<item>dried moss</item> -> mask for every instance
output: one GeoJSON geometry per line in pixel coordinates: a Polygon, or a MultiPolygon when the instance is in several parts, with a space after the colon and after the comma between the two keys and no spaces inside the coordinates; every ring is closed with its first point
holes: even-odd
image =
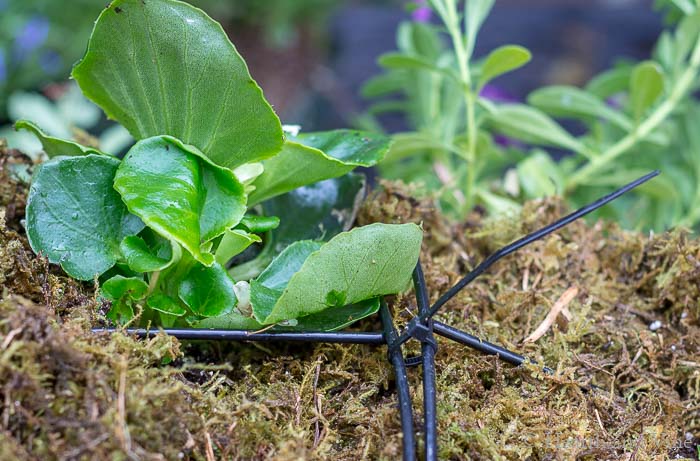
{"type": "MultiPolygon", "coordinates": [[[[150,341],[137,341],[122,335],[94,336],[88,328],[100,319],[91,284],[75,284],[32,255],[19,228],[0,227],[0,262],[3,296],[0,305],[0,459],[395,459],[400,456],[401,439],[392,374],[383,348],[337,345],[182,344],[162,335],[150,341]]],[[[700,244],[682,232],[653,236],[625,232],[610,224],[576,224],[500,263],[447,306],[441,319],[492,341],[503,343],[557,369],[555,376],[545,376],[532,367],[516,369],[441,339],[438,360],[440,459],[655,459],[694,454],[696,439],[686,441],[686,434],[700,434],[700,370],[698,297],[700,244]],[[580,293],[568,307],[572,319],[554,326],[533,344],[520,343],[545,317],[553,302],[569,287],[576,285],[580,293]],[[658,321],[662,326],[652,332],[649,326],[658,321]],[[583,390],[592,384],[599,390],[583,390]]],[[[360,222],[422,222],[427,235],[422,256],[433,299],[496,247],[563,214],[559,201],[530,203],[518,219],[491,223],[475,213],[463,224],[448,223],[428,202],[413,199],[409,187],[386,182],[361,211],[360,222]]],[[[391,299],[397,320],[404,323],[416,309],[410,295],[391,299]]],[[[410,372],[415,407],[421,404],[420,373],[410,372]]],[[[379,329],[376,318],[364,321],[358,328],[379,329]]]]}

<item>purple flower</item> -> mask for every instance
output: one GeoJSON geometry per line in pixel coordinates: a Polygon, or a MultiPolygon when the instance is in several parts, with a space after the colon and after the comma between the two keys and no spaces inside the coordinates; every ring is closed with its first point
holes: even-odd
{"type": "Polygon", "coordinates": [[[23,58],[42,45],[47,39],[50,27],[49,21],[44,16],[35,16],[28,20],[17,35],[14,44],[14,57],[21,62],[23,58]]]}
{"type": "Polygon", "coordinates": [[[44,72],[48,74],[55,74],[62,69],[62,59],[60,55],[56,52],[52,50],[48,50],[43,53],[42,54],[39,61],[41,67],[44,72]]]}
{"type": "Polygon", "coordinates": [[[494,85],[486,84],[480,92],[480,96],[486,99],[494,102],[507,103],[511,103],[518,102],[518,98],[515,98],[506,91],[494,85]]]}
{"type": "Polygon", "coordinates": [[[5,61],[4,49],[0,49],[0,83],[5,81],[7,77],[7,71],[5,61]]]}
{"type": "MultiPolygon", "coordinates": [[[[480,96],[488,100],[498,103],[513,103],[518,102],[518,99],[514,97],[506,91],[494,85],[486,84],[480,93],[480,96]]],[[[519,141],[510,138],[500,134],[495,134],[493,138],[496,144],[506,148],[512,147],[521,148],[525,145],[519,141]]]]}
{"type": "Polygon", "coordinates": [[[415,8],[412,13],[412,20],[416,22],[426,23],[430,22],[432,16],[432,12],[431,8],[427,5],[425,0],[415,0],[414,4],[415,8]]]}

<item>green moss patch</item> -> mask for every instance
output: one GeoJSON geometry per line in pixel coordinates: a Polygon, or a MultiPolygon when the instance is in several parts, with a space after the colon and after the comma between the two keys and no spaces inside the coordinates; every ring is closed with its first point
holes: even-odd
{"type": "MultiPolygon", "coordinates": [[[[106,309],[95,300],[93,283],[74,283],[29,250],[20,224],[24,186],[7,173],[8,152],[4,151],[0,168],[0,459],[397,459],[401,453],[401,436],[393,378],[384,348],[338,345],[183,343],[164,335],[142,342],[118,333],[111,336],[91,334],[90,327],[103,323],[106,309]]],[[[514,368],[440,338],[437,358],[440,459],[660,459],[695,455],[700,431],[700,306],[700,244],[685,232],[645,235],[620,230],[615,224],[579,222],[499,263],[446,306],[440,320],[523,353],[557,370],[554,376],[545,376],[534,367],[514,368]],[[544,319],[563,292],[577,286],[578,294],[538,340],[522,344],[544,319]]],[[[480,260],[501,245],[564,214],[561,203],[552,200],[529,203],[522,214],[496,223],[474,213],[465,223],[448,223],[428,201],[414,199],[411,189],[398,183],[385,183],[370,198],[360,215],[360,222],[422,222],[425,232],[422,260],[433,300],[480,260]]],[[[405,323],[417,309],[411,295],[389,299],[399,324],[405,323]]],[[[409,371],[415,407],[420,408],[422,392],[418,370],[409,371]]],[[[356,328],[377,331],[378,319],[366,319],[356,328]]],[[[418,345],[411,343],[408,350],[418,352],[418,345]]]]}

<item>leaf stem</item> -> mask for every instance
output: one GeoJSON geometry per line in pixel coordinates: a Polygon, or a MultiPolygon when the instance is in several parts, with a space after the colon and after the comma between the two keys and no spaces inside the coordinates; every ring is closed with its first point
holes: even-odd
{"type": "Polygon", "coordinates": [[[465,159],[467,163],[467,176],[464,188],[465,201],[463,210],[468,211],[474,206],[474,186],[476,179],[476,147],[477,127],[475,113],[476,96],[472,84],[469,61],[466,50],[457,10],[456,0],[445,0],[445,3],[437,2],[441,4],[438,12],[441,16],[451,38],[463,86],[467,132],[467,149],[465,153],[465,159]]]}
{"type": "Polygon", "coordinates": [[[592,157],[590,162],[576,172],[568,180],[565,188],[568,192],[580,185],[585,183],[618,157],[626,152],[648,135],[669,117],[692,86],[697,76],[700,65],[700,35],[697,40],[688,66],[675,83],[667,99],[662,103],[635,129],[625,136],[603,153],[592,157]]]}
{"type": "Polygon", "coordinates": [[[151,274],[147,291],[146,297],[150,296],[153,292],[157,286],[160,277],[161,271],[156,271],[151,274]]]}

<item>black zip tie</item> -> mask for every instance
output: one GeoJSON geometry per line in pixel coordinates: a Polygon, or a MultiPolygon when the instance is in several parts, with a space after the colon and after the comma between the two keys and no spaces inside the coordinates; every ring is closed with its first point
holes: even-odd
{"type": "MultiPolygon", "coordinates": [[[[433,321],[433,327],[436,334],[474,349],[487,355],[496,355],[501,360],[513,365],[518,366],[528,363],[539,366],[539,363],[533,360],[502,347],[481,339],[477,337],[458,329],[437,321],[433,321]]],[[[545,366],[540,369],[549,376],[555,372],[550,368],[545,366]]]]}
{"type": "MultiPolygon", "coordinates": [[[[474,269],[465,276],[437,300],[426,313],[422,313],[415,319],[416,325],[434,316],[443,305],[450,300],[472,281],[484,272],[497,261],[527,245],[536,241],[594,211],[660,174],[658,169],[593,202],[543,228],[525,236],[491,254],[474,269]]],[[[414,333],[412,322],[396,341],[399,345],[403,344],[411,338],[414,333]]]]}
{"type": "Polygon", "coordinates": [[[392,316],[383,297],[380,302],[380,314],[384,330],[385,340],[388,347],[391,351],[389,359],[395,370],[399,408],[403,438],[403,461],[414,461],[416,458],[416,446],[412,407],[410,392],[406,368],[403,355],[400,348],[392,350],[392,346],[395,342],[398,336],[393,324],[392,316]]]}
{"type": "MultiPolygon", "coordinates": [[[[437,351],[437,344],[433,334],[434,322],[430,318],[425,324],[428,331],[426,339],[422,341],[421,345],[423,373],[424,447],[424,457],[426,461],[437,461],[438,450],[437,433],[436,373],[435,364],[435,358],[437,351]]],[[[427,288],[421,264],[419,259],[413,273],[413,279],[419,314],[427,313],[429,308],[429,301],[427,288]]]]}
{"type": "Polygon", "coordinates": [[[269,332],[254,333],[248,330],[221,330],[199,329],[148,329],[138,328],[130,329],[108,328],[93,328],[92,333],[110,333],[121,332],[143,338],[151,338],[162,332],[182,340],[207,340],[232,341],[273,342],[277,341],[294,342],[311,342],[380,345],[385,344],[384,333],[378,332],[269,332]]]}

